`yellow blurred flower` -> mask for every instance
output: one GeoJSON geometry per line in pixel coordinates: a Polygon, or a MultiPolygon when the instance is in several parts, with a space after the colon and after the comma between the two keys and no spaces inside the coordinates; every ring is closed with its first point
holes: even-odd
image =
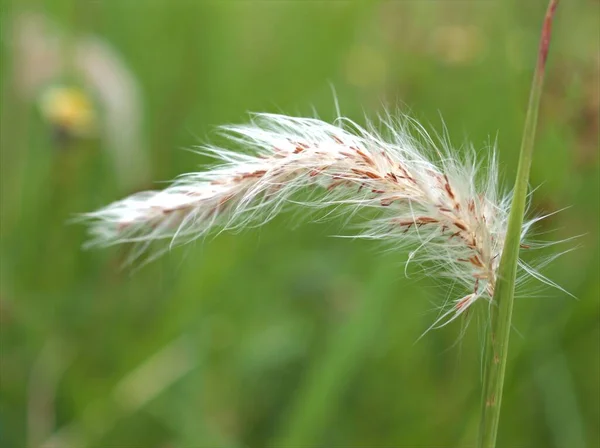
{"type": "Polygon", "coordinates": [[[115,173],[122,188],[127,190],[136,189],[148,182],[150,167],[143,132],[143,96],[137,79],[117,50],[102,36],[69,33],[63,30],[48,17],[40,13],[28,12],[14,15],[10,36],[14,89],[22,100],[39,108],[45,120],[50,123],[58,134],[78,138],[97,138],[100,146],[112,160],[115,173]],[[69,84],[68,79],[76,79],[78,84],[69,84]]]}
{"type": "Polygon", "coordinates": [[[81,137],[89,137],[95,135],[97,131],[97,116],[93,101],[85,91],[77,87],[57,86],[48,88],[42,95],[40,101],[40,109],[45,120],[51,125],[65,132],[70,136],[81,137]]]}

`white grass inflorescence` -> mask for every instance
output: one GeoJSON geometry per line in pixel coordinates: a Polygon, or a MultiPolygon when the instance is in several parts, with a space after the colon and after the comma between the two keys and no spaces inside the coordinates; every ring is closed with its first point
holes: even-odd
{"type": "MultiPolygon", "coordinates": [[[[313,118],[300,118],[274,114],[254,114],[249,124],[221,128],[230,143],[245,149],[243,153],[214,146],[203,147],[200,152],[220,160],[219,165],[209,170],[182,175],[164,190],[138,193],[84,216],[91,222],[92,244],[109,245],[128,242],[137,243],[132,257],[140,256],[154,240],[170,239],[172,245],[198,239],[214,229],[223,230],[239,229],[267,222],[287,205],[306,205],[319,208],[339,208],[351,214],[367,207],[381,212],[367,222],[361,237],[382,240],[410,248],[409,260],[425,261],[436,277],[446,277],[465,286],[465,294],[455,299],[435,323],[442,325],[460,315],[479,299],[492,300],[506,231],[511,195],[499,193],[498,172],[494,149],[490,150],[485,166],[478,162],[479,156],[471,146],[458,154],[447,142],[436,143],[418,123],[407,117],[384,116],[377,126],[371,123],[364,128],[346,118],[339,118],[332,124],[313,118]],[[297,192],[310,189],[310,201],[299,202],[297,192]]],[[[522,234],[523,239],[534,220],[524,223],[522,234]]]]}

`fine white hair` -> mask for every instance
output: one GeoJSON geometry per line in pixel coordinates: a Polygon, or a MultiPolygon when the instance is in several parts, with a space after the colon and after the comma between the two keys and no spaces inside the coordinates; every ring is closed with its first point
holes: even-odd
{"type": "MultiPolygon", "coordinates": [[[[451,279],[465,288],[464,293],[450,302],[434,325],[440,326],[462,314],[480,299],[492,300],[506,232],[511,195],[499,192],[497,161],[494,148],[488,149],[485,166],[472,146],[459,153],[442,137],[438,143],[414,120],[402,115],[393,117],[389,114],[363,127],[346,118],[338,118],[332,125],[319,119],[261,113],[254,114],[248,124],[220,128],[230,144],[244,148],[244,153],[216,146],[205,146],[198,151],[221,162],[210,170],[182,175],[164,190],[137,193],[84,216],[89,221],[92,237],[90,244],[109,245],[128,242],[136,243],[132,258],[141,256],[155,240],[168,239],[172,245],[194,240],[213,230],[237,230],[267,222],[286,206],[307,205],[311,207],[333,209],[352,214],[367,208],[375,210],[358,236],[410,248],[409,261],[427,262],[427,273],[451,279]],[[299,190],[309,190],[310,197],[300,201],[299,190]]],[[[523,240],[535,219],[524,223],[521,236],[523,240]]]]}

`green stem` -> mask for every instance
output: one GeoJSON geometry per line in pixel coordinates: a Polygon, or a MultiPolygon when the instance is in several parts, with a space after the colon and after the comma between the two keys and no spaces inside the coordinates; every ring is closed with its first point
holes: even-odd
{"type": "Polygon", "coordinates": [[[392,266],[385,269],[379,269],[365,287],[360,297],[360,305],[345,325],[339,328],[333,336],[322,359],[318,360],[307,374],[304,382],[299,388],[296,402],[292,404],[288,420],[283,426],[283,431],[268,445],[274,448],[285,447],[311,447],[318,446],[325,430],[331,425],[332,417],[340,406],[344,392],[356,372],[364,361],[364,358],[377,339],[378,331],[385,318],[389,303],[395,296],[385,289],[389,286],[388,280],[396,268],[392,266]]]}
{"type": "Polygon", "coordinates": [[[532,161],[533,146],[550,39],[552,20],[559,0],[550,0],[542,30],[537,63],[532,84],[520,152],[520,156],[506,238],[498,274],[498,278],[492,303],[490,308],[491,318],[491,325],[487,333],[484,380],[478,448],[493,448],[496,444],[510,333],[514,296],[515,282],[521,238],[521,230],[525,211],[529,174],[532,161]]]}

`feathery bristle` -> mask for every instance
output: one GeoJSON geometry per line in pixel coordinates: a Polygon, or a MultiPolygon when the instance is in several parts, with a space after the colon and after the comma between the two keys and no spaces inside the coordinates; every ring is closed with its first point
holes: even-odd
{"type": "MultiPolygon", "coordinates": [[[[313,194],[308,205],[319,208],[344,205],[355,210],[367,207],[380,210],[379,216],[368,222],[364,232],[357,236],[413,247],[408,260],[435,262],[435,276],[447,277],[464,284],[467,294],[454,300],[453,305],[436,322],[442,324],[460,315],[480,298],[491,300],[504,241],[511,195],[499,195],[495,153],[491,150],[488,164],[484,167],[477,163],[475,151],[470,147],[461,157],[444,142],[441,149],[418,123],[406,117],[381,119],[383,134],[372,123],[364,128],[345,118],[339,118],[333,125],[314,118],[301,118],[272,114],[256,114],[248,125],[221,127],[229,141],[246,149],[245,154],[213,146],[204,147],[200,152],[215,158],[222,163],[208,171],[185,174],[164,190],[138,193],[85,216],[91,222],[92,244],[108,245],[127,242],[138,243],[133,257],[141,255],[153,241],[166,238],[175,244],[197,239],[213,229],[227,230],[238,229],[268,221],[285,206],[296,202],[296,194],[299,190],[312,189],[313,194]]],[[[531,223],[524,223],[523,239],[531,223]]]]}

